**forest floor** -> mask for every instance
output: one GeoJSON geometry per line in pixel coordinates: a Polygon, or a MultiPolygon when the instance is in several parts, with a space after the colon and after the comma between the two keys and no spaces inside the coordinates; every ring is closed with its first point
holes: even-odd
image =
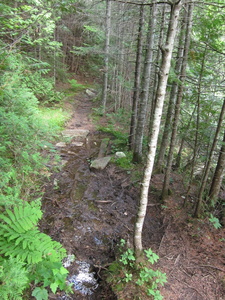
{"type": "MultiPolygon", "coordinates": [[[[89,272],[97,279],[88,290],[80,283],[74,283],[74,294],[68,296],[63,293],[51,294],[49,299],[99,299],[113,300],[117,298],[103,278],[103,272],[106,266],[115,259],[115,248],[122,238],[132,243],[134,224],[137,211],[139,192],[140,186],[133,182],[130,174],[111,163],[103,170],[90,170],[90,161],[98,155],[100,144],[104,136],[97,128],[91,117],[93,104],[89,96],[84,91],[73,97],[73,101],[66,104],[74,110],[72,116],[67,125],[67,129],[76,129],[89,130],[88,136],[80,141],[66,140],[66,143],[56,148],[62,159],[58,171],[53,171],[56,167],[53,162],[50,167],[51,175],[49,180],[45,185],[45,194],[43,200],[43,209],[44,215],[40,225],[43,232],[47,233],[55,240],[59,241],[67,250],[68,254],[75,255],[75,260],[68,263],[69,277],[71,283],[75,277],[79,282],[78,275],[81,269],[90,268],[89,272]]],[[[172,174],[171,185],[172,195],[168,197],[163,206],[159,205],[159,197],[163,181],[163,174],[154,174],[151,183],[147,214],[144,226],[143,241],[145,249],[150,248],[161,257],[155,267],[166,273],[168,279],[166,284],[160,290],[165,300],[225,300],[225,228],[215,229],[207,219],[196,220],[191,217],[192,200],[195,196],[195,188],[191,191],[187,207],[182,207],[185,190],[182,174],[172,174]]],[[[128,291],[123,290],[123,299],[135,299],[128,291]]],[[[65,136],[61,139],[65,143],[65,136]]]]}

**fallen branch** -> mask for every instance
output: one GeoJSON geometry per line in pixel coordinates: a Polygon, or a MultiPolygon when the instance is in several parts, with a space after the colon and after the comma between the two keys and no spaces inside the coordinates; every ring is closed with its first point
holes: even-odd
{"type": "Polygon", "coordinates": [[[105,204],[114,202],[111,200],[95,200],[95,202],[101,203],[105,203],[105,204]]]}

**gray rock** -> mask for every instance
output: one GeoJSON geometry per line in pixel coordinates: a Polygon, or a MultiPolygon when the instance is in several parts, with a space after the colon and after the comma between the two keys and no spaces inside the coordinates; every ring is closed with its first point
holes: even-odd
{"type": "Polygon", "coordinates": [[[103,170],[107,166],[111,159],[111,156],[105,156],[107,157],[99,158],[98,158],[93,161],[92,162],[90,166],[90,168],[99,170],[103,170]]]}
{"type": "Polygon", "coordinates": [[[86,89],[86,94],[91,97],[95,97],[97,93],[96,92],[95,90],[91,89],[86,89]]]}
{"type": "Polygon", "coordinates": [[[126,154],[123,152],[116,152],[115,155],[116,158],[121,158],[126,157],[126,154]]]}

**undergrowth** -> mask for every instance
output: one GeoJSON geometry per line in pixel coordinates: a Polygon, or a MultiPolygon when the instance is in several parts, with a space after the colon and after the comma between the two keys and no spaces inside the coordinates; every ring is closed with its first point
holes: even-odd
{"type": "Polygon", "coordinates": [[[164,285],[167,281],[166,274],[152,267],[159,259],[158,255],[154,253],[151,249],[144,250],[144,255],[141,262],[137,262],[135,257],[134,250],[129,248],[127,250],[125,247],[125,241],[121,240],[118,257],[109,267],[107,273],[107,282],[111,284],[113,290],[120,300],[131,299],[141,300],[148,299],[161,300],[163,298],[159,290],[159,287],[164,285]]]}
{"type": "Polygon", "coordinates": [[[43,74],[47,74],[46,65],[35,60],[35,64],[30,65],[26,63],[21,54],[10,53],[0,55],[0,166],[0,294],[2,300],[19,300],[30,299],[29,295],[26,299],[27,288],[37,300],[48,300],[48,293],[47,286],[55,294],[57,289],[69,290],[66,281],[68,271],[62,266],[62,259],[66,256],[66,251],[60,243],[54,241],[47,235],[39,231],[38,222],[42,216],[41,203],[34,199],[41,198],[43,192],[40,184],[47,175],[46,167],[50,158],[54,157],[54,141],[68,116],[60,109],[43,108],[43,103],[54,103],[59,100],[54,92],[52,83],[46,79],[45,86],[43,74]]]}

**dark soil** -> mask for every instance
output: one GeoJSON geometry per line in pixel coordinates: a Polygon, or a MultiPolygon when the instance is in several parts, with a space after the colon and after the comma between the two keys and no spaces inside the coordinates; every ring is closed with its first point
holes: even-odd
{"type": "MultiPolygon", "coordinates": [[[[77,257],[68,269],[71,275],[77,273],[78,266],[77,261],[84,261],[89,263],[98,280],[99,285],[92,295],[84,295],[78,291],[69,296],[59,293],[55,295],[50,295],[50,299],[102,299],[113,300],[117,298],[103,279],[102,275],[108,264],[115,259],[115,247],[122,238],[126,240],[132,244],[132,237],[139,196],[139,187],[131,182],[130,174],[111,163],[102,171],[96,171],[90,170],[90,160],[97,157],[100,143],[104,135],[97,130],[90,118],[92,103],[84,92],[74,98],[74,113],[66,128],[74,128],[89,129],[90,133],[82,146],[72,145],[71,142],[62,148],[57,148],[58,152],[62,159],[59,171],[52,173],[50,180],[45,186],[45,195],[43,199],[43,207],[44,215],[41,225],[41,229],[63,245],[67,250],[68,254],[73,254],[77,257]]],[[[182,209],[183,197],[185,192],[181,175],[174,174],[171,186],[173,193],[167,200],[163,209],[158,205],[160,192],[163,180],[163,175],[153,175],[149,197],[149,203],[143,234],[144,247],[153,249],[161,258],[156,267],[167,273],[168,281],[160,291],[166,300],[220,300],[225,299],[225,232],[224,228],[217,231],[207,220],[194,220],[187,214],[191,212],[191,201],[186,209],[182,209]]]]}

